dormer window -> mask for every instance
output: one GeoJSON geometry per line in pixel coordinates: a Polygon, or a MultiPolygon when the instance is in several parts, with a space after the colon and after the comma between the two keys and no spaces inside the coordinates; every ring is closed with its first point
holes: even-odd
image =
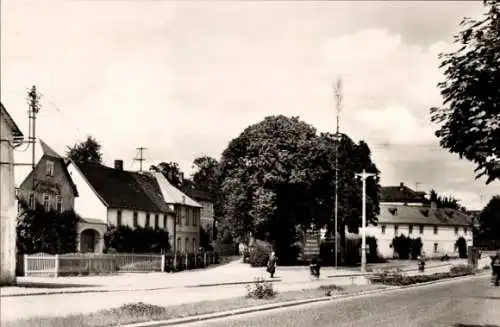
{"type": "Polygon", "coordinates": [[[391,214],[393,215],[397,215],[397,208],[390,208],[388,209],[391,214]]]}
{"type": "Polygon", "coordinates": [[[55,175],[54,174],[54,162],[49,160],[46,163],[46,175],[51,176],[55,175]]]}

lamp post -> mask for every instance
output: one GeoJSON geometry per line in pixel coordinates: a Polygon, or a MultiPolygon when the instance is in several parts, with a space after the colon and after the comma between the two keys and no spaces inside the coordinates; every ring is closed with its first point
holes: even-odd
{"type": "Polygon", "coordinates": [[[377,175],[373,173],[367,173],[364,169],[363,172],[355,175],[362,178],[362,183],[362,244],[361,249],[362,253],[361,260],[361,272],[366,272],[366,179],[373,176],[377,175]]]}

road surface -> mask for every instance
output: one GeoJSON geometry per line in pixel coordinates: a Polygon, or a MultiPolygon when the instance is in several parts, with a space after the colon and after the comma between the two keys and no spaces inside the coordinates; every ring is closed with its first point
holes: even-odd
{"type": "Polygon", "coordinates": [[[298,307],[256,313],[221,319],[217,321],[195,323],[183,326],[200,326],[217,327],[230,326],[235,327],[266,326],[307,327],[312,326],[316,327],[331,326],[339,327],[356,326],[385,327],[389,326],[422,327],[483,327],[500,326],[500,287],[493,287],[490,283],[490,277],[484,277],[465,280],[448,282],[382,294],[360,297],[298,307]]]}

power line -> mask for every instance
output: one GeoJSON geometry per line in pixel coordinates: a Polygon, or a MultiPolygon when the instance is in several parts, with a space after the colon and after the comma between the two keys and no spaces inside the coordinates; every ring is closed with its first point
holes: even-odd
{"type": "Polygon", "coordinates": [[[142,172],[143,164],[143,163],[146,159],[143,156],[143,151],[148,149],[144,147],[138,147],[137,149],[139,153],[139,157],[138,158],[134,158],[134,161],[139,161],[139,163],[140,167],[139,172],[142,172]]]}

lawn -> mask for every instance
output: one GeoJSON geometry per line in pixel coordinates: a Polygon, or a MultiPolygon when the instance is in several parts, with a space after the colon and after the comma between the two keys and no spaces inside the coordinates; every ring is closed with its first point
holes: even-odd
{"type": "Polygon", "coordinates": [[[102,327],[113,326],[159,320],[163,320],[186,317],[223,311],[252,307],[267,304],[297,300],[301,300],[345,294],[354,293],[361,291],[384,288],[384,286],[378,285],[352,285],[340,287],[330,284],[326,284],[314,289],[276,293],[273,297],[266,299],[257,299],[246,297],[227,299],[215,301],[205,301],[174,306],[164,307],[142,303],[130,303],[117,308],[104,310],[91,314],[72,315],[64,317],[47,318],[47,317],[2,322],[2,327],[70,327],[74,326],[93,327],[102,327]]]}

